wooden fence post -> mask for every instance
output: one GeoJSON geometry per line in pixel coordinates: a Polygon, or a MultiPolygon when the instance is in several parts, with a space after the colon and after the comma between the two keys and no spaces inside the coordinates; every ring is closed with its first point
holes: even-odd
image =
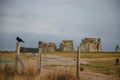
{"type": "Polygon", "coordinates": [[[15,67],[15,71],[17,74],[18,70],[18,61],[20,54],[20,42],[17,42],[16,47],[16,56],[15,67]]]}
{"type": "MultiPolygon", "coordinates": [[[[1,55],[2,53],[0,51],[0,61],[1,59],[1,55]]],[[[1,61],[0,63],[0,69],[1,67],[1,61]]]]}
{"type": "Polygon", "coordinates": [[[24,69],[25,68],[23,63],[21,59],[20,58],[20,42],[17,42],[16,47],[16,56],[15,67],[15,71],[17,74],[18,70],[18,60],[21,64],[22,69],[24,69]]]}
{"type": "Polygon", "coordinates": [[[1,58],[1,51],[0,53],[0,60],[1,58]]]}
{"type": "Polygon", "coordinates": [[[77,79],[78,80],[80,80],[80,47],[78,47],[77,54],[77,62],[76,66],[77,64],[76,68],[76,72],[77,76],[76,75],[77,79]]]}
{"type": "Polygon", "coordinates": [[[38,44],[38,70],[37,70],[40,74],[41,70],[41,59],[42,50],[41,46],[40,48],[41,44],[38,44]]]}

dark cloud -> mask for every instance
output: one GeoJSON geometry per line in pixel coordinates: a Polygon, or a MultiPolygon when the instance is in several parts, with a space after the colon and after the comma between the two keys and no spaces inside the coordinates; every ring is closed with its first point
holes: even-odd
{"type": "Polygon", "coordinates": [[[81,41],[82,38],[87,37],[93,37],[98,38],[99,36],[102,40],[104,50],[114,50],[114,46],[120,44],[120,36],[119,38],[120,30],[120,8],[119,10],[120,4],[120,0],[0,0],[0,49],[10,49],[14,50],[16,42],[15,39],[16,36],[21,36],[26,42],[23,46],[33,47],[37,47],[37,43],[39,40],[52,41],[59,45],[60,41],[64,39],[70,39],[74,40],[75,47],[78,46],[81,41]]]}

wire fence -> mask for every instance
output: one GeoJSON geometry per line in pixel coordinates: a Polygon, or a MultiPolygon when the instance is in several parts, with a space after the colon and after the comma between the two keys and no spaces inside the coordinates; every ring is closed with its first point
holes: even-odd
{"type": "MultiPolygon", "coordinates": [[[[76,59],[72,58],[61,57],[55,56],[47,56],[47,55],[41,58],[43,58],[42,61],[43,59],[42,63],[44,64],[43,67],[44,69],[41,70],[45,71],[43,70],[47,71],[46,70],[49,72],[55,72],[60,73],[58,72],[70,73],[76,75],[76,59]],[[59,68],[52,68],[54,65],[54,67],[56,66],[59,68]],[[46,68],[49,66],[53,66],[50,68],[46,68]],[[46,61],[43,60],[46,59],[46,61]],[[72,65],[72,69],[71,67],[72,65]],[[48,63],[50,64],[47,64],[48,63]],[[60,68],[61,67],[63,68],[60,68]]],[[[117,77],[104,75],[94,73],[90,74],[92,73],[88,73],[83,71],[84,72],[80,72],[80,77],[83,77],[90,80],[120,80],[120,78],[115,78],[117,77]]]]}
{"type": "MultiPolygon", "coordinates": [[[[98,74],[92,74],[94,73],[90,74],[92,73],[81,72],[80,75],[80,79],[82,76],[83,79],[92,80],[120,80],[120,78],[112,77],[114,76],[109,76],[98,74]]],[[[70,73],[74,75],[76,75],[76,72],[75,71],[71,71],[66,69],[67,70],[63,69],[58,70],[60,69],[49,69],[45,68],[41,70],[43,71],[47,71],[49,73],[50,72],[59,73],[64,72],[65,74],[70,73]]]]}

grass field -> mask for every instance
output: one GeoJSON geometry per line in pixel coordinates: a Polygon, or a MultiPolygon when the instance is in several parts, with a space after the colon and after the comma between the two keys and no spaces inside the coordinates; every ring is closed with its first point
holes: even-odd
{"type": "MultiPolygon", "coordinates": [[[[100,53],[94,52],[81,52],[80,55],[81,58],[91,59],[98,58],[113,58],[120,57],[120,53],[116,53],[112,52],[114,53],[110,52],[98,52],[100,53]]],[[[47,53],[45,54],[56,55],[60,56],[69,57],[76,58],[76,54],[78,53],[65,53],[58,52],[54,53],[47,53]]]]}
{"type": "MultiPolygon", "coordinates": [[[[110,52],[102,52],[98,53],[94,52],[81,52],[80,55],[81,58],[91,59],[100,58],[113,58],[120,57],[120,53],[116,53],[112,52],[114,53],[110,52]]],[[[72,53],[58,52],[54,52],[56,53],[41,53],[44,55],[53,55],[67,57],[76,58],[76,54],[78,54],[74,52],[72,53]]],[[[15,59],[15,53],[2,53],[1,56],[6,57],[11,59],[15,59]]],[[[22,53],[21,56],[25,58],[29,58],[28,59],[32,57],[33,56],[27,55],[29,54],[22,53]]]]}
{"type": "MultiPolygon", "coordinates": [[[[86,53],[88,52],[84,53],[82,52],[80,55],[81,59],[88,61],[90,63],[85,64],[81,64],[81,68],[82,67],[85,69],[83,70],[88,70],[93,72],[98,73],[109,75],[117,77],[120,77],[120,63],[119,61],[119,65],[115,65],[115,59],[118,57],[120,60],[120,53],[105,52],[97,53],[96,52],[86,53]]],[[[8,79],[9,78],[9,80],[21,80],[21,79],[26,80],[63,80],[59,78],[57,77],[62,76],[60,77],[65,78],[64,80],[71,80],[67,78],[64,77],[66,76],[70,77],[71,75],[71,79],[75,79],[75,75],[73,74],[68,74],[71,72],[69,72],[70,70],[75,69],[75,65],[67,66],[52,64],[54,65],[47,65],[48,69],[54,69],[52,70],[63,68],[65,68],[60,71],[65,70],[65,72],[67,68],[68,72],[67,74],[63,72],[62,74],[62,72],[57,74],[56,72],[49,72],[49,74],[44,74],[46,75],[42,76],[36,73],[36,69],[31,65],[32,66],[26,66],[26,71],[25,69],[24,74],[20,75],[22,74],[17,74],[17,76],[7,74],[8,73],[14,73],[14,70],[8,68],[6,64],[6,74],[5,72],[4,70],[2,70],[0,70],[0,77],[8,77],[7,79],[6,80],[8,80],[8,79]],[[12,72],[8,72],[9,69],[12,72]],[[30,77],[32,76],[30,75],[36,75],[34,76],[30,77]],[[50,77],[51,76],[53,76],[54,75],[54,77],[50,77]],[[4,73],[3,75],[3,71],[4,71],[4,73]],[[56,75],[56,78],[53,78],[55,77],[56,75]],[[69,70],[68,69],[69,66],[69,70]],[[26,76],[27,74],[27,78],[26,76]]],[[[76,58],[76,54],[78,53],[65,53],[58,52],[54,53],[42,53],[42,55],[52,55],[65,57],[72,58],[76,58]]],[[[3,53],[0,55],[2,58],[6,58],[10,59],[15,60],[15,53],[3,53]]],[[[25,60],[33,60],[33,58],[32,54],[30,54],[22,53],[21,56],[22,59],[25,60]]],[[[38,58],[38,56],[36,56],[35,55],[34,60],[37,60],[38,58]]],[[[84,79],[84,78],[81,80],[92,80],[90,79],[84,79]]],[[[4,80],[5,80],[5,79],[2,79],[4,80]]]]}

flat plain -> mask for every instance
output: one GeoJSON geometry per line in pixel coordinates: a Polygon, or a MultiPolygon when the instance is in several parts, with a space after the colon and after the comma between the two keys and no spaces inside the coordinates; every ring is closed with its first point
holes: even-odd
{"type": "MultiPolygon", "coordinates": [[[[4,61],[6,60],[6,62],[2,62],[0,64],[0,74],[1,80],[22,80],[20,79],[29,80],[76,80],[76,57],[77,53],[76,52],[70,53],[61,52],[49,53],[42,53],[42,61],[41,63],[42,65],[40,74],[39,75],[37,71],[38,65],[38,56],[37,52],[34,56],[30,53],[21,53],[21,59],[23,62],[25,66],[25,68],[23,72],[21,72],[21,67],[19,64],[19,69],[17,74],[15,74],[14,66],[15,62],[16,53],[12,52],[2,52],[1,55],[1,59],[5,59],[4,61]],[[14,62],[9,62],[9,60],[11,60],[14,62]]],[[[117,57],[118,58],[120,59],[120,53],[110,52],[98,52],[100,53],[94,52],[81,52],[80,55],[80,76],[81,80],[120,80],[120,61],[117,66],[115,63],[117,57]]]]}

